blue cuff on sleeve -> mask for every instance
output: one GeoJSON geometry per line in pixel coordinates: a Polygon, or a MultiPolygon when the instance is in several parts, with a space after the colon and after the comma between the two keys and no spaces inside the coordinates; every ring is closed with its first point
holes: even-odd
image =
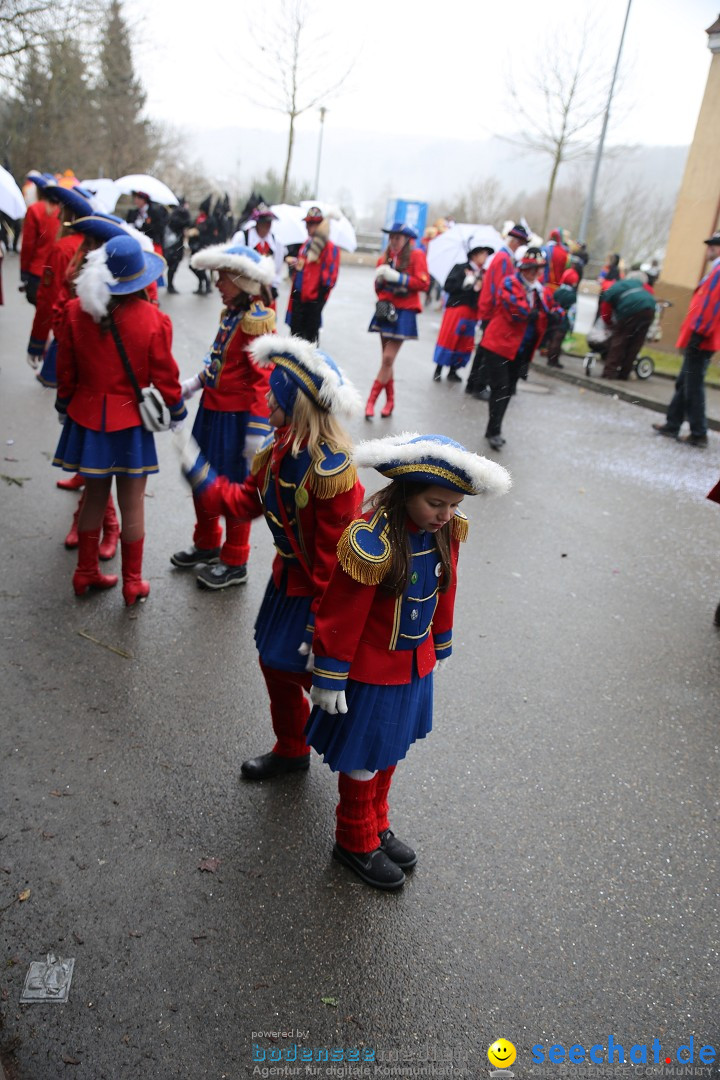
{"type": "Polygon", "coordinates": [[[316,656],[314,662],[313,677],[312,684],[320,688],[340,691],[345,690],[351,663],[330,658],[316,656]]]}
{"type": "Polygon", "coordinates": [[[452,629],[441,634],[434,635],[434,643],[436,659],[447,659],[452,653],[452,629]]]}
{"type": "Polygon", "coordinates": [[[308,618],[303,637],[302,642],[312,646],[315,626],[315,613],[310,611],[308,618]]]}
{"type": "Polygon", "coordinates": [[[186,418],[188,414],[183,400],[182,399],[177,403],[168,407],[173,421],[181,420],[186,418]]]}
{"type": "Polygon", "coordinates": [[[201,451],[197,456],[196,460],[190,468],[183,467],[183,472],[191,487],[195,495],[200,495],[212,484],[216,481],[218,475],[204,456],[201,451]]]}

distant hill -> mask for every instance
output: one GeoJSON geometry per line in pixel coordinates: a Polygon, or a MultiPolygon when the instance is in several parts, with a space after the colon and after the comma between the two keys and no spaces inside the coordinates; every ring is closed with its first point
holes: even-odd
{"type": "MultiPolygon", "coordinates": [[[[466,183],[494,175],[510,195],[537,190],[547,182],[548,162],[498,138],[475,141],[372,134],[325,128],[319,196],[340,201],[358,217],[366,214],[377,200],[388,193],[435,201],[457,194],[466,183]]],[[[224,129],[187,132],[186,144],[190,157],[200,159],[206,172],[217,180],[220,189],[231,181],[234,188],[247,186],[253,177],[262,175],[269,167],[282,173],[287,139],[283,133],[239,128],[224,129]]],[[[623,179],[652,184],[659,199],[674,196],[680,184],[689,147],[639,146],[618,151],[603,167],[610,176],[622,172],[623,179]]],[[[297,132],[291,173],[297,182],[314,180],[318,143],[317,133],[297,132]]]]}

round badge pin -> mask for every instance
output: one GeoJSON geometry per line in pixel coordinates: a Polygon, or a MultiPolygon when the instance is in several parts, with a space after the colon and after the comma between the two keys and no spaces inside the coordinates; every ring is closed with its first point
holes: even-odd
{"type": "Polygon", "coordinates": [[[298,507],[302,509],[308,505],[309,499],[308,491],[303,487],[299,487],[295,493],[295,502],[298,507]]]}

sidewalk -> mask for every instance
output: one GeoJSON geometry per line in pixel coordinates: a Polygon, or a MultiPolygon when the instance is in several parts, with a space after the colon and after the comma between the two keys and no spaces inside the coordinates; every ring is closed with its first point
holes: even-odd
{"type": "MultiPolygon", "coordinates": [[[[532,367],[534,374],[546,376],[568,382],[599,393],[609,395],[664,415],[674,392],[674,379],[656,373],[647,380],[640,380],[632,373],[630,382],[600,379],[601,363],[595,365],[596,374],[589,378],[583,372],[583,357],[561,354],[563,369],[549,368],[545,359],[537,352],[532,367]]],[[[720,389],[706,385],[706,409],[708,429],[720,432],[720,389]]]]}

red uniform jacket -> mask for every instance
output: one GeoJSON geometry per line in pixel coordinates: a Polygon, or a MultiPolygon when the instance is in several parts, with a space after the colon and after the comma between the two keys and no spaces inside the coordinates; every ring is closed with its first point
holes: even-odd
{"type": "MultiPolygon", "coordinates": [[[[420,248],[412,246],[407,271],[401,271],[404,277],[398,284],[391,284],[385,281],[376,280],[375,285],[376,292],[379,300],[389,301],[398,309],[418,312],[422,311],[422,303],[420,297],[420,293],[428,291],[430,280],[425,254],[420,248]]],[[[396,269],[402,270],[398,260],[392,258],[389,264],[396,269]]],[[[384,255],[377,260],[376,267],[387,263],[388,261],[384,255]]]]}
{"type": "Polygon", "coordinates": [[[720,263],[716,261],[710,271],[697,287],[692,297],[687,315],[681,327],[680,333],[676,344],[678,348],[685,348],[694,332],[702,336],[699,348],[714,352],[720,350],[720,263]]]}
{"type": "Polygon", "coordinates": [[[260,367],[253,360],[247,349],[258,336],[258,328],[253,323],[262,323],[267,330],[274,329],[273,313],[258,301],[254,301],[248,312],[242,313],[228,309],[223,310],[220,326],[210,353],[210,363],[198,374],[204,387],[202,400],[204,408],[219,412],[246,412],[259,417],[268,417],[267,398],[271,367],[260,367]]]}
{"type": "MultiPolygon", "coordinates": [[[[316,656],[316,683],[343,689],[347,677],[356,681],[381,685],[397,685],[411,682],[414,663],[421,678],[432,670],[439,655],[451,653],[451,639],[457,578],[458,540],[451,539],[452,582],[446,592],[438,592],[435,574],[429,574],[435,585],[436,596],[411,597],[412,584],[399,597],[382,585],[366,584],[351,576],[338,562],[320,604],[316,618],[313,648],[316,656]],[[431,605],[426,617],[420,605],[410,616],[410,626],[421,627],[429,618],[429,632],[416,648],[399,648],[398,631],[405,617],[404,610],[415,601],[431,605]]],[[[365,521],[372,521],[373,511],[363,516],[365,521]]]]}
{"type": "Polygon", "coordinates": [[[313,462],[307,450],[301,450],[297,458],[291,456],[289,428],[277,430],[271,446],[256,455],[252,471],[241,485],[219,476],[206,487],[198,488],[196,494],[207,512],[248,520],[264,515],[275,539],[276,553],[272,568],[273,581],[278,589],[286,572],[285,591],[288,596],[314,596],[312,611],[316,608],[337,562],[336,549],[340,536],[359,511],[365,491],[354,473],[346,472],[352,467],[347,454],[326,448],[326,457],[320,465],[313,462]],[[323,491],[322,469],[325,464],[335,483],[341,475],[347,477],[344,491],[323,491]],[[278,490],[285,503],[288,524],[286,528],[278,504],[278,490]],[[288,526],[292,534],[293,544],[287,541],[288,526]],[[302,563],[294,553],[296,548],[303,555],[302,563]],[[321,497],[318,488],[328,497],[321,497]]]}
{"type": "Polygon", "coordinates": [[[49,203],[42,199],[30,205],[27,209],[23,224],[20,262],[21,272],[42,276],[50,246],[54,243],[59,227],[60,207],[49,203]]]}
{"type": "Polygon", "coordinates": [[[59,238],[51,247],[46,258],[46,263],[37,293],[36,309],[31,334],[32,341],[45,342],[51,329],[55,329],[54,307],[66,281],[68,271],[83,241],[82,234],[76,233],[59,238]]]}
{"type": "Polygon", "coordinates": [[[543,282],[552,292],[556,290],[568,265],[569,257],[569,252],[563,245],[556,241],[550,241],[545,248],[547,261],[543,276],[543,282]]]}
{"type": "MultiPolygon", "coordinates": [[[[142,425],[135,393],[130,383],[111,333],[103,329],[81,307],[77,298],[67,304],[58,339],[57,374],[58,379],[57,408],[79,424],[92,430],[112,432],[142,425]]],[[[155,384],[175,420],[186,415],[178,373],[178,368],[171,351],[172,325],[168,317],[147,301],[134,297],[122,302],[112,313],[129,360],[140,387],[155,384]]]]}
{"type": "Polygon", "coordinates": [[[515,272],[515,266],[513,256],[509,249],[502,247],[494,254],[489,264],[485,269],[478,306],[478,317],[484,322],[490,319],[495,310],[498,291],[505,278],[515,272]]]}
{"type": "Polygon", "coordinates": [[[340,257],[338,247],[330,241],[326,241],[318,259],[312,262],[306,262],[312,241],[309,237],[299,251],[297,264],[294,271],[292,293],[295,301],[307,302],[317,300],[322,292],[325,298],[336,284],[339,268],[340,257]]]}
{"type": "Polygon", "coordinates": [[[548,310],[543,297],[536,291],[534,295],[535,305],[530,305],[526,291],[517,274],[513,274],[504,279],[498,290],[498,299],[493,316],[485,330],[482,341],[483,348],[511,360],[515,358],[525,335],[533,309],[538,311],[537,321],[535,325],[536,340],[541,340],[547,326],[548,310]]]}

